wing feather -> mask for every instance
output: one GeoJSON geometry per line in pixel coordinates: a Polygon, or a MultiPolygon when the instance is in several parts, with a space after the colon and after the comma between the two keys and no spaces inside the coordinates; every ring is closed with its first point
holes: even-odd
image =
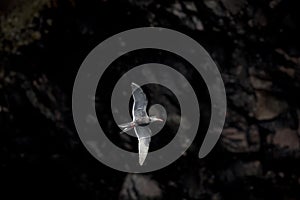
{"type": "Polygon", "coordinates": [[[152,135],[150,128],[147,126],[142,126],[144,127],[138,126],[134,128],[136,134],[138,138],[139,144],[139,164],[142,166],[147,156],[151,139],[151,135],[152,135]]]}
{"type": "Polygon", "coordinates": [[[133,119],[135,122],[135,118],[139,118],[148,117],[146,110],[148,102],[147,98],[145,94],[140,86],[134,83],[131,83],[133,99],[134,99],[133,109],[132,110],[133,119]]]}

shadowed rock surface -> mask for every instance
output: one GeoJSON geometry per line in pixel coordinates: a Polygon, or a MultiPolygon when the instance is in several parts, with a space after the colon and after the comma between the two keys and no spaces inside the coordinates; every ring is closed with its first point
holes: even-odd
{"type": "Polygon", "coordinates": [[[120,199],[126,199],[130,200],[141,199],[161,199],[162,197],[162,192],[157,182],[153,180],[149,177],[145,175],[131,174],[130,174],[126,176],[120,195],[120,199]]]}
{"type": "MultiPolygon", "coordinates": [[[[164,1],[144,0],[137,1],[129,0],[113,1],[97,0],[47,0],[9,1],[5,0],[0,2],[0,171],[1,193],[9,195],[10,199],[16,197],[41,199],[40,193],[48,198],[87,199],[212,199],[216,200],[249,199],[280,199],[291,200],[300,198],[300,148],[299,144],[300,128],[300,39],[300,19],[297,1],[285,0],[248,1],[244,0],[164,1]],[[194,38],[209,52],[221,71],[226,88],[228,104],[227,118],[222,135],[216,147],[206,158],[199,160],[197,155],[202,139],[192,145],[189,151],[173,164],[159,171],[146,174],[127,174],[113,170],[101,164],[86,151],[77,134],[73,123],[71,107],[71,97],[73,84],[77,71],[86,55],[98,44],[109,36],[128,29],[142,26],[159,26],[178,30],[194,38]]],[[[133,142],[129,138],[122,139],[117,133],[116,140],[134,151],[133,142]]],[[[113,122],[108,120],[106,124],[112,135],[118,130],[113,127],[113,122]]],[[[190,79],[197,82],[193,75],[187,72],[190,79]]],[[[135,64],[147,56],[136,58],[135,64]]],[[[169,57],[166,62],[176,64],[169,57]]],[[[120,73],[123,68],[116,66],[120,73]]]]}

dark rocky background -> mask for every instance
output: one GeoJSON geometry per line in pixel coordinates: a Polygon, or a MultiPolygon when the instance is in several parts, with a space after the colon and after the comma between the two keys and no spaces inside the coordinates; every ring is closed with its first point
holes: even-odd
{"type": "Polygon", "coordinates": [[[278,199],[291,200],[300,199],[300,102],[300,14],[297,1],[289,0],[189,0],[178,1],[130,0],[81,0],[1,0],[0,6],[0,184],[1,199],[34,199],[207,199],[219,200],[246,199],[278,199]],[[214,150],[205,158],[200,160],[192,153],[187,154],[168,167],[156,172],[145,174],[128,174],[116,171],[101,164],[86,151],[77,134],[72,120],[71,105],[71,96],[74,79],[82,61],[95,46],[108,37],[121,31],[142,26],[159,26],[175,29],[187,34],[201,43],[212,56],[221,71],[227,91],[228,109],[225,127],[222,136],[214,150]]]}

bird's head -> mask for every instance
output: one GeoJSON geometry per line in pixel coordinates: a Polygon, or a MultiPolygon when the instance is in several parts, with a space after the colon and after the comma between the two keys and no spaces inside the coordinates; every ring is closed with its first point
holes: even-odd
{"type": "Polygon", "coordinates": [[[163,122],[164,120],[155,116],[150,116],[150,122],[157,122],[155,121],[163,122]]]}

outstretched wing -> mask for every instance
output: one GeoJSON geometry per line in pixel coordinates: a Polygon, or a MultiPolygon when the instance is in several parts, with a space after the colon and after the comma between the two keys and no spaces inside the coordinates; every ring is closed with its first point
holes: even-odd
{"type": "Polygon", "coordinates": [[[133,99],[134,99],[133,109],[132,110],[133,120],[134,122],[136,118],[139,118],[148,117],[146,110],[146,109],[148,102],[147,98],[142,89],[140,86],[134,83],[131,83],[133,99]]]}
{"type": "Polygon", "coordinates": [[[139,164],[142,165],[143,165],[144,162],[148,153],[150,143],[151,139],[151,135],[152,135],[150,128],[147,126],[138,126],[134,128],[136,134],[138,138],[139,144],[139,164]]]}

